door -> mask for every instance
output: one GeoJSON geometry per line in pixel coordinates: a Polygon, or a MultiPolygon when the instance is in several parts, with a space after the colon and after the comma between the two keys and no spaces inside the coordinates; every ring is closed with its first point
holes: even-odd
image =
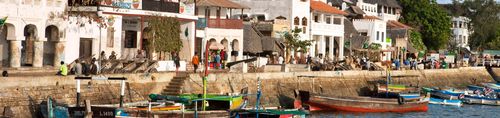
{"type": "Polygon", "coordinates": [[[79,53],[80,51],[79,57],[82,58],[82,57],[86,58],[90,58],[92,55],[92,39],[90,38],[82,38],[81,37],[80,42],[79,53]]]}

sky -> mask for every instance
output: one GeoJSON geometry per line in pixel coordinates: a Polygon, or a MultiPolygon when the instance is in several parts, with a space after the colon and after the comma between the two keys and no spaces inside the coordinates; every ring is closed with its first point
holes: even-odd
{"type": "MultiPolygon", "coordinates": [[[[436,1],[440,4],[446,4],[451,3],[452,0],[438,0],[436,1]]],[[[500,0],[497,0],[495,1],[500,2],[500,0]]]]}

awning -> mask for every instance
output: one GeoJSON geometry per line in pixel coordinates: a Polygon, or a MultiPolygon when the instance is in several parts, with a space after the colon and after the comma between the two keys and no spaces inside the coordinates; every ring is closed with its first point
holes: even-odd
{"type": "Polygon", "coordinates": [[[407,43],[407,51],[411,53],[418,53],[418,51],[414,48],[413,44],[409,41],[407,43]]]}
{"type": "Polygon", "coordinates": [[[227,0],[198,0],[196,6],[217,7],[231,8],[235,9],[251,9],[248,7],[243,5],[227,0]]]}

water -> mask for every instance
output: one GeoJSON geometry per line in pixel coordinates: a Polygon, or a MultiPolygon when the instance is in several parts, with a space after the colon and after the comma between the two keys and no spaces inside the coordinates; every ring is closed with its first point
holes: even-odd
{"type": "Polygon", "coordinates": [[[473,105],[465,105],[461,107],[453,106],[438,105],[430,104],[427,112],[422,112],[400,113],[349,113],[327,112],[315,112],[311,113],[310,117],[313,118],[448,118],[446,117],[455,118],[500,118],[500,106],[473,105]]]}

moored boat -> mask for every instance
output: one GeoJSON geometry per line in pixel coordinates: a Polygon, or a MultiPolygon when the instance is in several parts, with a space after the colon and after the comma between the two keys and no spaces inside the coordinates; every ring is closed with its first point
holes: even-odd
{"type": "Polygon", "coordinates": [[[282,110],[278,109],[262,109],[258,110],[254,109],[249,109],[251,110],[238,110],[230,111],[230,118],[254,118],[258,117],[265,118],[294,118],[298,117],[305,118],[307,114],[310,114],[306,111],[297,109],[286,109],[282,110]]]}
{"type": "Polygon", "coordinates": [[[431,97],[429,101],[430,104],[435,104],[446,105],[461,106],[462,106],[462,101],[460,100],[448,100],[444,99],[436,98],[431,97]]]}
{"type": "Polygon", "coordinates": [[[419,93],[419,91],[418,87],[409,86],[403,85],[392,84],[384,85],[377,84],[377,92],[379,97],[385,97],[383,96],[390,98],[395,98],[399,97],[401,93],[419,93]]]}
{"type": "Polygon", "coordinates": [[[465,95],[465,97],[461,100],[465,103],[470,104],[476,104],[489,105],[493,105],[497,106],[500,105],[500,99],[494,98],[490,98],[482,96],[470,95],[465,95]]]}
{"type": "MultiPolygon", "coordinates": [[[[305,91],[299,91],[299,99],[298,104],[302,104],[308,105],[310,111],[334,111],[357,112],[426,112],[428,109],[428,101],[422,100],[423,99],[418,100],[414,100],[394,99],[376,98],[364,97],[337,97],[315,96],[310,96],[309,92],[305,91]]],[[[296,107],[300,107],[299,105],[296,107]]]]}

